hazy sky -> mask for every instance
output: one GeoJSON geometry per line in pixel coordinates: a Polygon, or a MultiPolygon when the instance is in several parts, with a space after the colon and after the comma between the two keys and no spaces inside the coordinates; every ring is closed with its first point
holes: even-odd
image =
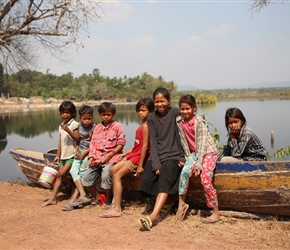
{"type": "Polygon", "coordinates": [[[290,2],[283,4],[279,3],[271,4],[259,12],[252,13],[249,9],[251,1],[209,1],[205,0],[195,1],[187,1],[178,0],[174,1],[106,1],[103,5],[102,21],[93,24],[90,30],[90,38],[83,40],[84,48],[71,55],[73,59],[66,65],[49,57],[43,59],[41,68],[36,69],[44,72],[48,67],[51,73],[59,75],[72,71],[74,76],[78,76],[84,73],[90,74],[94,68],[98,68],[102,76],[117,77],[134,77],[145,72],[155,77],[161,76],[167,81],[173,81],[180,86],[191,85],[200,88],[214,88],[245,85],[262,83],[290,81],[290,2]]]}

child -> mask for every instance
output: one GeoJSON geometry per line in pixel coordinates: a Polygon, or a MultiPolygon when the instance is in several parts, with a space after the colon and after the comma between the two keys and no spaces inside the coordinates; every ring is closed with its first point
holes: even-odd
{"type": "Polygon", "coordinates": [[[84,105],[79,109],[80,120],[78,129],[79,133],[79,142],[77,145],[76,151],[74,156],[74,160],[71,168],[70,173],[76,186],[75,190],[69,203],[65,205],[62,209],[64,211],[70,211],[77,207],[83,206],[87,205],[91,203],[91,199],[86,197],[86,193],[83,187],[82,182],[83,176],[88,167],[88,161],[87,156],[89,152],[89,147],[93,129],[94,126],[93,121],[93,110],[90,106],[84,105]]]}
{"type": "Polygon", "coordinates": [[[113,165],[118,162],[118,158],[126,142],[123,128],[121,124],[113,120],[116,110],[115,106],[111,103],[107,102],[103,102],[98,109],[102,121],[95,126],[90,144],[90,148],[88,158],[88,168],[84,175],[84,180],[83,182],[84,186],[87,186],[92,196],[98,201],[99,197],[97,193],[95,183],[101,174],[102,183],[101,181],[101,187],[105,190],[106,196],[106,200],[102,208],[106,209],[110,208],[112,200],[111,181],[110,170],[113,165]]]}
{"type": "Polygon", "coordinates": [[[187,158],[182,170],[179,183],[179,203],[176,215],[176,220],[183,220],[189,207],[189,205],[185,203],[185,198],[188,188],[189,182],[189,178],[194,175],[196,177],[200,175],[201,177],[201,183],[205,194],[207,205],[208,207],[213,209],[212,215],[204,219],[202,222],[207,223],[216,223],[219,219],[219,213],[217,193],[212,184],[212,179],[216,165],[217,157],[217,148],[215,143],[209,133],[206,121],[200,116],[196,115],[197,107],[195,99],[192,95],[184,95],[179,99],[179,104],[181,116],[177,117],[176,121],[181,140],[181,143],[187,158]]]}
{"type": "Polygon", "coordinates": [[[75,121],[76,115],[76,108],[74,104],[70,101],[65,101],[60,105],[59,110],[60,114],[63,120],[59,127],[60,139],[59,138],[58,148],[56,156],[54,160],[54,164],[58,164],[60,165],[55,183],[53,187],[52,197],[41,205],[43,206],[54,205],[57,203],[56,199],[58,191],[61,185],[62,181],[66,174],[70,169],[74,159],[74,155],[76,147],[76,143],[79,139],[78,130],[78,123],[79,122],[75,121]]]}
{"type": "Polygon", "coordinates": [[[225,118],[225,125],[228,132],[228,139],[227,144],[221,152],[219,152],[218,159],[224,162],[231,161],[267,161],[266,151],[262,142],[259,137],[251,128],[246,126],[246,119],[243,114],[241,110],[237,108],[230,108],[226,111],[225,118]]]}
{"type": "Polygon", "coordinates": [[[163,88],[158,88],[153,92],[153,97],[155,108],[155,112],[150,113],[147,119],[150,135],[150,143],[151,149],[150,158],[145,165],[141,180],[140,191],[149,194],[153,196],[157,196],[153,211],[150,215],[139,219],[139,223],[144,230],[150,230],[151,228],[158,218],[162,208],[166,202],[169,195],[177,193],[180,170],[180,166],[184,164],[185,160],[178,133],[175,121],[176,117],[180,114],[178,108],[170,108],[170,95],[167,89],[163,88]]]}
{"type": "Polygon", "coordinates": [[[149,155],[149,131],[147,123],[147,117],[154,109],[154,102],[149,98],[145,98],[138,101],[135,108],[142,123],[136,131],[134,147],[130,150],[124,153],[119,156],[120,161],[111,168],[111,173],[113,185],[113,189],[114,201],[113,205],[109,211],[100,215],[101,218],[105,218],[120,217],[122,214],[121,204],[122,192],[122,177],[123,177],[131,172],[136,172],[136,176],[139,176],[143,171],[143,164],[146,163],[147,159],[149,155]]]}

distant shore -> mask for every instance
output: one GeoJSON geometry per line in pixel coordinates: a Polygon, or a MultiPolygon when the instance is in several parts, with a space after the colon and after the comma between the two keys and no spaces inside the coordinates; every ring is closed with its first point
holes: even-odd
{"type": "MultiPolygon", "coordinates": [[[[0,98],[0,113],[6,113],[17,112],[21,111],[26,112],[33,110],[55,109],[57,109],[59,106],[64,100],[57,100],[55,99],[51,101],[35,100],[31,100],[27,99],[20,101],[13,99],[6,99],[0,98]]],[[[72,101],[77,107],[81,106],[85,104],[91,106],[96,106],[100,104],[105,101],[113,102],[115,104],[124,104],[131,105],[136,103],[134,102],[126,102],[118,100],[99,100],[101,101],[87,100],[89,101],[78,102],[72,101]]]]}

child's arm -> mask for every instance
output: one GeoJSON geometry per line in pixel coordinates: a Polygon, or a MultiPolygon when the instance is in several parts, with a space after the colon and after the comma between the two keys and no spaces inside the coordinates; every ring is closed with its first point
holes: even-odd
{"type": "Polygon", "coordinates": [[[142,127],[142,134],[143,140],[142,149],[141,153],[138,167],[136,171],[136,176],[139,176],[143,171],[144,160],[145,160],[148,151],[149,143],[149,129],[147,123],[144,123],[142,127]]]}
{"type": "Polygon", "coordinates": [[[109,162],[110,160],[114,155],[119,153],[123,151],[122,150],[124,146],[122,145],[117,145],[115,149],[109,153],[106,154],[103,158],[101,162],[103,164],[105,164],[109,162]]]}
{"type": "Polygon", "coordinates": [[[67,125],[66,124],[62,124],[60,125],[62,129],[66,131],[70,136],[71,138],[77,142],[79,142],[79,132],[78,128],[77,128],[72,131],[71,131],[67,125]]]}
{"type": "Polygon", "coordinates": [[[61,141],[59,137],[58,150],[57,148],[57,153],[54,159],[53,163],[56,165],[58,165],[60,160],[61,150],[61,141]]]}

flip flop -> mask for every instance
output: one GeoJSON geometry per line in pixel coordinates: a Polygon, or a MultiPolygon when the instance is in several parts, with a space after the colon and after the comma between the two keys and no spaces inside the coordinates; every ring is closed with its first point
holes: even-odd
{"type": "Polygon", "coordinates": [[[146,230],[150,231],[153,225],[151,218],[149,216],[145,216],[147,217],[141,218],[139,219],[139,223],[141,227],[145,230],[146,230]]]}
{"type": "Polygon", "coordinates": [[[181,221],[183,220],[189,208],[189,205],[188,204],[184,204],[183,209],[182,211],[177,211],[176,216],[176,220],[179,221],[177,220],[181,221]]]}
{"type": "Polygon", "coordinates": [[[100,218],[115,218],[120,217],[123,215],[120,213],[114,213],[106,212],[99,215],[100,218]]]}
{"type": "Polygon", "coordinates": [[[71,203],[66,204],[63,208],[62,206],[62,211],[70,211],[74,210],[74,208],[71,203]]]}
{"type": "Polygon", "coordinates": [[[213,219],[209,217],[208,217],[204,219],[203,218],[202,223],[208,224],[212,224],[216,223],[221,219],[213,219]]]}
{"type": "Polygon", "coordinates": [[[73,207],[74,208],[82,207],[87,205],[91,203],[91,199],[86,199],[86,200],[79,198],[77,201],[71,204],[73,207]]]}

